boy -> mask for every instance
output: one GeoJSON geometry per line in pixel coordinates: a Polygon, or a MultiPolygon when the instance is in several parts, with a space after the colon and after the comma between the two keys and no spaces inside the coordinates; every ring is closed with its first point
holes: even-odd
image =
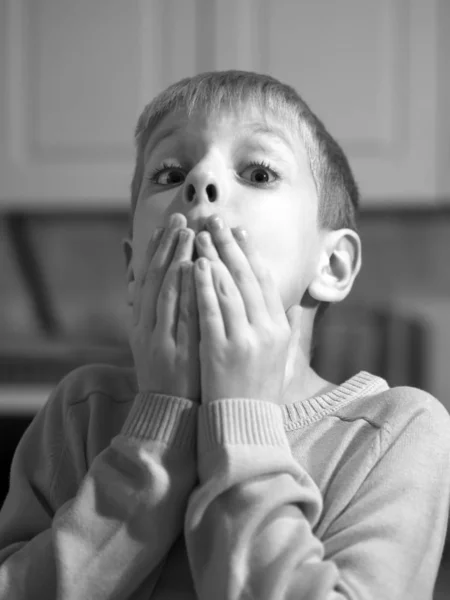
{"type": "Polygon", "coordinates": [[[440,402],[415,388],[390,388],[383,379],[362,371],[345,382],[324,382],[308,365],[315,315],[330,303],[345,299],[361,266],[361,247],[354,220],[359,194],[343,152],[293,89],[267,76],[233,71],[203,74],[172,85],[144,110],[136,130],[137,160],[132,185],[132,222],[130,239],[125,242],[129,299],[133,314],[130,336],[135,365],[134,371],[98,365],[73,371],[60,383],[21,440],[12,463],[9,494],[0,514],[0,600],[37,598],[86,599],[324,599],[430,600],[445,540],[450,490],[450,418],[440,402]]]}

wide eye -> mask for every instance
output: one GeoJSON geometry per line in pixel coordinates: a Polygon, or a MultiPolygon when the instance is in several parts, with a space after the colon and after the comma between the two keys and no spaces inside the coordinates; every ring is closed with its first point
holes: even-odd
{"type": "Polygon", "coordinates": [[[267,185],[272,183],[279,178],[277,173],[271,168],[267,165],[263,163],[252,163],[245,168],[241,173],[241,177],[249,179],[251,183],[258,185],[267,185]]]}
{"type": "Polygon", "coordinates": [[[155,170],[150,174],[149,178],[151,182],[161,185],[175,185],[180,184],[184,182],[185,176],[184,171],[180,167],[170,166],[164,166],[155,170]]]}

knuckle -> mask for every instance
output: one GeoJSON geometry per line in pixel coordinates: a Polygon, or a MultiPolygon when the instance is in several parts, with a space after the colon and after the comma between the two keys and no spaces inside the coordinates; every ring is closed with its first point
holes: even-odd
{"type": "Polygon", "coordinates": [[[191,320],[191,318],[195,316],[195,307],[190,297],[185,297],[180,304],[179,321],[186,322],[191,320]]]}
{"type": "Polygon", "coordinates": [[[220,295],[224,297],[226,297],[230,296],[230,290],[225,281],[221,278],[217,280],[217,290],[220,295]]]}
{"type": "Polygon", "coordinates": [[[195,316],[195,311],[193,307],[190,304],[185,308],[184,313],[185,319],[187,323],[191,321],[195,316]]]}
{"type": "Polygon", "coordinates": [[[161,288],[159,296],[162,300],[166,301],[171,299],[176,291],[176,276],[173,271],[168,271],[167,275],[161,288]]]}
{"type": "Polygon", "coordinates": [[[232,274],[233,272],[233,277],[237,284],[244,284],[248,283],[251,279],[250,273],[243,268],[234,268],[232,274]]]}
{"type": "Polygon", "coordinates": [[[248,335],[237,334],[235,338],[233,338],[233,345],[236,349],[239,355],[240,356],[245,355],[243,356],[248,356],[253,353],[255,346],[255,341],[252,336],[248,335]]]}
{"type": "Polygon", "coordinates": [[[257,278],[260,283],[268,285],[272,283],[270,270],[267,266],[257,263],[255,269],[257,278]]]}
{"type": "Polygon", "coordinates": [[[273,327],[270,323],[263,323],[260,327],[260,332],[259,330],[261,340],[265,343],[271,344],[275,341],[277,340],[277,335],[273,327]]]}
{"type": "Polygon", "coordinates": [[[216,324],[218,320],[218,316],[215,310],[207,305],[202,308],[202,317],[206,323],[210,325],[214,325],[216,324]]]}
{"type": "Polygon", "coordinates": [[[172,294],[171,289],[167,287],[163,287],[160,292],[159,299],[160,303],[164,303],[170,300],[172,296],[172,294]]]}
{"type": "Polygon", "coordinates": [[[224,231],[215,234],[215,241],[216,243],[224,248],[226,248],[234,244],[235,240],[234,239],[229,231],[224,230],[224,231]]]}

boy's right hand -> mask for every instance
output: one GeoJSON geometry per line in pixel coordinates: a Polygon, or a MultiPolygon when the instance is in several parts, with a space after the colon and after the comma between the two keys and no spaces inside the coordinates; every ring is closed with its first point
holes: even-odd
{"type": "Polygon", "coordinates": [[[133,322],[130,342],[136,370],[139,390],[187,398],[200,402],[199,328],[196,304],[193,264],[191,259],[195,235],[193,230],[186,228],[186,219],[179,212],[171,216],[169,227],[164,230],[159,240],[152,237],[149,244],[143,271],[137,279],[133,307],[133,322]],[[186,240],[179,237],[180,230],[186,235],[186,240]]]}

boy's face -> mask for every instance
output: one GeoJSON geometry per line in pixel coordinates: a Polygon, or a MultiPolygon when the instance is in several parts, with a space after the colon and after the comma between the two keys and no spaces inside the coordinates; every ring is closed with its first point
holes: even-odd
{"type": "Polygon", "coordinates": [[[144,264],[146,250],[151,234],[156,227],[167,226],[170,215],[178,211],[186,216],[187,226],[197,233],[205,228],[205,219],[214,214],[219,214],[230,227],[240,226],[248,232],[249,240],[256,248],[270,269],[278,288],[286,311],[293,304],[298,304],[314,275],[321,237],[317,223],[318,199],[305,147],[297,132],[272,116],[250,107],[236,111],[223,111],[213,117],[208,117],[200,111],[189,117],[183,111],[166,116],[152,133],[146,149],[144,175],[134,216],[131,265],[135,274],[139,274],[144,264]]]}

